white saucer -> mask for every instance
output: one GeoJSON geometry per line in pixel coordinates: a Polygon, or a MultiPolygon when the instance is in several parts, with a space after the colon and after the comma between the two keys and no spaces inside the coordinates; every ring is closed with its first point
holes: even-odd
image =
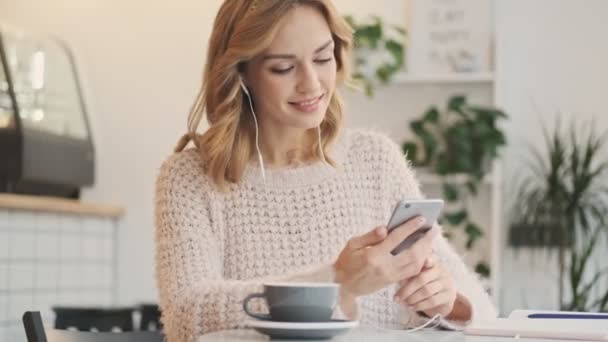
{"type": "Polygon", "coordinates": [[[282,322],[272,321],[252,320],[245,323],[246,325],[263,334],[270,336],[271,338],[286,339],[328,339],[340,334],[342,334],[353,328],[358,326],[359,321],[350,321],[334,320],[326,322],[282,322]]]}

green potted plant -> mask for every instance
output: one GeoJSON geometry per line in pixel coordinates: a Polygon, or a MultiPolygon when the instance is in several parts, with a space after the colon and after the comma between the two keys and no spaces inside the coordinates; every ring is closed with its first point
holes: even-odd
{"type": "Polygon", "coordinates": [[[516,201],[512,207],[512,222],[509,233],[509,243],[515,247],[527,246],[544,248],[551,252],[557,252],[559,277],[558,292],[560,308],[567,310],[578,310],[582,311],[595,310],[604,311],[608,310],[608,291],[593,303],[589,295],[600,279],[608,272],[607,268],[601,269],[591,276],[591,282],[584,282],[586,272],[591,272],[588,266],[600,236],[608,237],[608,161],[606,146],[607,135],[597,135],[592,122],[587,129],[581,129],[573,122],[569,131],[564,132],[559,121],[551,135],[543,128],[546,151],[542,152],[532,148],[530,161],[526,163],[530,171],[519,183],[515,195],[516,201]],[[569,281],[571,300],[566,301],[564,284],[569,281]]]}
{"type": "MultiPolygon", "coordinates": [[[[410,127],[417,139],[403,143],[403,151],[416,167],[426,168],[432,173],[440,175],[444,198],[449,205],[443,217],[450,227],[454,229],[464,228],[467,249],[472,249],[476,241],[483,237],[483,230],[471,219],[466,206],[467,198],[474,197],[485,175],[491,171],[492,162],[498,157],[500,149],[506,145],[506,138],[497,125],[499,121],[508,118],[505,113],[497,109],[469,104],[465,96],[457,95],[449,98],[446,110],[442,112],[436,105],[429,108],[420,119],[411,122],[410,127]],[[455,178],[449,176],[457,176],[460,181],[454,181],[455,178]]],[[[490,270],[488,265],[482,262],[476,265],[476,271],[483,276],[489,276],[490,270]]]]}
{"type": "Polygon", "coordinates": [[[379,16],[373,16],[370,20],[359,22],[355,20],[352,16],[345,16],[346,21],[350,24],[354,31],[353,37],[354,47],[353,79],[365,92],[367,96],[372,97],[374,93],[374,88],[380,85],[388,84],[394,76],[403,68],[404,62],[404,42],[406,34],[405,29],[395,25],[388,25],[379,16]]]}

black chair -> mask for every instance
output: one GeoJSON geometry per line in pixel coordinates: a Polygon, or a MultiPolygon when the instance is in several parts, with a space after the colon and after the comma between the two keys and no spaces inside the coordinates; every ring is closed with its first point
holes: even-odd
{"type": "Polygon", "coordinates": [[[74,328],[80,331],[85,331],[96,330],[100,332],[110,332],[119,329],[124,332],[130,331],[134,331],[133,316],[134,308],[97,308],[75,307],[53,307],[56,316],[55,325],[55,329],[65,329],[74,328]]]}
{"type": "Polygon", "coordinates": [[[45,330],[40,313],[37,311],[29,311],[24,313],[23,318],[23,323],[28,342],[162,342],[164,339],[163,335],[157,332],[144,331],[140,332],[91,332],[63,330],[59,330],[55,329],[45,330]]]}
{"type": "Polygon", "coordinates": [[[162,331],[162,324],[160,319],[161,315],[161,312],[158,305],[154,304],[143,304],[139,306],[139,310],[141,314],[141,317],[139,330],[144,331],[162,331]]]}

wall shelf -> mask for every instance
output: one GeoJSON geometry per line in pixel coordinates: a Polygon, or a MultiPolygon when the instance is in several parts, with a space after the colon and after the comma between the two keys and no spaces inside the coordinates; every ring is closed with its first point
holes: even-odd
{"type": "MultiPolygon", "coordinates": [[[[450,183],[458,185],[465,185],[468,179],[468,176],[463,174],[457,174],[445,176],[442,176],[423,171],[419,171],[416,175],[418,179],[422,184],[431,185],[438,185],[443,184],[444,181],[448,181],[450,183]]],[[[486,174],[482,180],[481,185],[492,185],[494,182],[494,175],[490,172],[486,174]]]]}
{"type": "Polygon", "coordinates": [[[393,78],[392,83],[398,85],[406,85],[410,84],[414,85],[423,84],[447,84],[470,83],[490,83],[494,82],[494,72],[460,73],[430,74],[410,74],[406,72],[399,73],[393,78]]]}

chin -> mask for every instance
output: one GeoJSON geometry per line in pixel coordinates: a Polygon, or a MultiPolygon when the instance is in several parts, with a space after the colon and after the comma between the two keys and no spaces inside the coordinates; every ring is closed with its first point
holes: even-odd
{"type": "Polygon", "coordinates": [[[309,129],[318,127],[324,119],[328,109],[328,104],[324,103],[314,112],[303,112],[295,110],[294,111],[291,107],[288,115],[291,119],[290,122],[290,126],[296,127],[304,129],[309,129]]]}
{"type": "Polygon", "coordinates": [[[326,111],[327,110],[320,111],[316,113],[302,113],[296,112],[289,116],[293,118],[290,123],[290,127],[291,126],[303,129],[310,129],[318,127],[321,123],[325,117],[326,111]]]}

